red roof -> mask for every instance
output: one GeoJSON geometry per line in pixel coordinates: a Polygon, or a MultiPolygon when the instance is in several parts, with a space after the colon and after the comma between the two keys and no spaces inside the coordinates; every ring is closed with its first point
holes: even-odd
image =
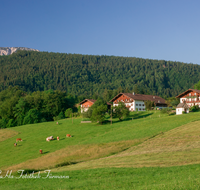
{"type": "Polygon", "coordinates": [[[200,93],[200,90],[194,89],[189,89],[184,92],[177,96],[176,97],[176,98],[180,98],[190,92],[194,91],[198,93],[200,93]]]}
{"type": "MultiPolygon", "coordinates": [[[[86,99],[84,100],[78,104],[80,104],[80,105],[86,102],[87,101],[89,101],[93,103],[98,100],[90,99],[86,99]]],[[[107,102],[107,105],[113,105],[111,104],[107,102]]]]}
{"type": "Polygon", "coordinates": [[[89,101],[93,103],[97,100],[90,99],[86,99],[84,100],[78,104],[82,104],[86,102],[87,101],[89,101]]]}
{"type": "Polygon", "coordinates": [[[166,100],[158,96],[154,95],[148,95],[140,94],[124,93],[120,93],[111,100],[110,101],[110,102],[114,102],[116,99],[122,95],[125,95],[130,98],[134,100],[138,100],[145,101],[150,100],[154,102],[160,104],[158,103],[162,104],[166,104],[165,101],[166,100]]]}

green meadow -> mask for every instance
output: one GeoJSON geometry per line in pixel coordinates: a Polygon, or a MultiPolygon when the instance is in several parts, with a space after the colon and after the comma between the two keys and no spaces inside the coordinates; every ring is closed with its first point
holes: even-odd
{"type": "Polygon", "coordinates": [[[0,178],[0,189],[33,189],[44,189],[48,186],[48,189],[199,189],[200,153],[200,112],[181,115],[163,115],[158,111],[147,111],[145,112],[137,112],[131,113],[130,117],[121,122],[117,119],[113,119],[112,126],[109,120],[105,124],[101,125],[97,123],[81,123],[82,118],[71,119],[60,120],[58,125],[54,122],[49,122],[27,125],[0,130],[0,168],[2,172],[1,176],[5,176],[5,172],[13,170],[13,175],[19,177],[18,170],[41,172],[43,176],[47,175],[42,170],[51,170],[51,175],[56,176],[69,176],[69,179],[57,178],[35,179],[19,178],[21,179],[4,178],[0,178]],[[45,141],[48,136],[60,137],[60,141],[54,140],[49,142],[45,141]],[[18,142],[16,147],[13,146],[17,138],[22,138],[23,142],[18,142]],[[71,134],[73,138],[66,138],[66,134],[71,134]],[[43,150],[43,154],[38,153],[41,148],[43,150]]]}

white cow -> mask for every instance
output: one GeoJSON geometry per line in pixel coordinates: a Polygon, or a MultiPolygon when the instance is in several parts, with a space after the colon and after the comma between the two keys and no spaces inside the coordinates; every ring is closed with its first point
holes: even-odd
{"type": "Polygon", "coordinates": [[[49,136],[51,137],[48,137],[47,136],[46,141],[49,141],[54,140],[53,136],[49,136]]]}

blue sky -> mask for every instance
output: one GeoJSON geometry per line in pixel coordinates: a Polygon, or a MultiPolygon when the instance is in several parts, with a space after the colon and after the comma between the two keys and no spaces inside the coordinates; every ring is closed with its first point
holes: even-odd
{"type": "Polygon", "coordinates": [[[25,47],[37,49],[41,51],[95,55],[107,55],[136,57],[163,60],[178,61],[188,63],[200,64],[200,13],[199,9],[200,5],[200,1],[196,0],[106,0],[12,0],[0,0],[0,16],[1,20],[0,41],[0,47],[25,47]]]}

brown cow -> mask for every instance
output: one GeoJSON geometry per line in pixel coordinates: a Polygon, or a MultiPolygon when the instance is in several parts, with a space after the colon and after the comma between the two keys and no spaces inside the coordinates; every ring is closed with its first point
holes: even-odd
{"type": "Polygon", "coordinates": [[[57,136],[57,140],[59,141],[59,136],[57,136]]]}
{"type": "Polygon", "coordinates": [[[14,143],[15,148],[17,145],[17,143],[14,143]]]}
{"type": "Polygon", "coordinates": [[[66,137],[73,137],[69,134],[67,134],[66,137]]]}
{"type": "Polygon", "coordinates": [[[42,154],[43,153],[41,148],[40,150],[40,154],[42,154]]]}
{"type": "Polygon", "coordinates": [[[21,141],[23,140],[21,138],[17,138],[16,141],[16,142],[21,141]]]}

